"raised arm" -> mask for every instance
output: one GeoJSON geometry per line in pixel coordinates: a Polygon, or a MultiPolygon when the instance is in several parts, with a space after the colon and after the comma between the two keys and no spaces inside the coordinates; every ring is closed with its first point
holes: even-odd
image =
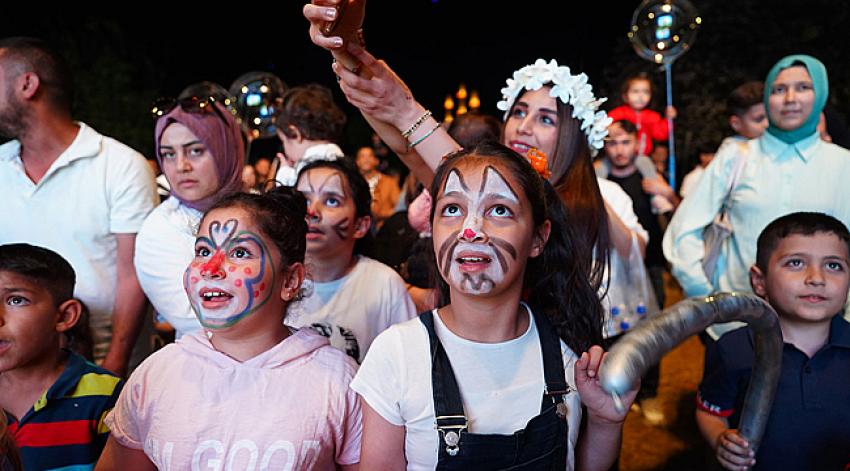
{"type": "Polygon", "coordinates": [[[304,15],[310,22],[310,36],[314,43],[331,51],[337,59],[333,66],[334,73],[338,76],[341,88],[349,102],[358,108],[378,135],[405,163],[423,183],[429,184],[443,156],[460,147],[433,116],[426,115],[426,109],[416,101],[410,90],[385,62],[378,60],[359,45],[351,41],[346,45],[341,37],[326,37],[321,32],[321,26],[335,10],[329,6],[338,2],[331,0],[315,0],[312,4],[305,5],[304,15]],[[357,65],[354,72],[341,64],[352,63],[351,57],[357,65]]]}

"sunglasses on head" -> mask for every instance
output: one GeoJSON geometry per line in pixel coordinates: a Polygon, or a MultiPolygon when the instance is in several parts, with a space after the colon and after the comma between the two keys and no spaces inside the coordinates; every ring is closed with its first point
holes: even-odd
{"type": "Polygon", "coordinates": [[[197,97],[193,96],[181,99],[171,98],[161,98],[154,100],[151,109],[151,113],[154,120],[166,115],[179,106],[185,112],[199,114],[215,113],[218,117],[227,122],[225,117],[215,104],[217,100],[213,97],[197,97]]]}

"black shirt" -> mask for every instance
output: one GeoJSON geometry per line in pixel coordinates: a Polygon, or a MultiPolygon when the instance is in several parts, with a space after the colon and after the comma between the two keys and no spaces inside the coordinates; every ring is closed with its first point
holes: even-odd
{"type": "Polygon", "coordinates": [[[665,266],[666,262],[662,249],[662,242],[663,234],[657,216],[652,213],[651,199],[652,195],[645,193],[642,187],[642,176],[636,169],[632,174],[626,177],[619,177],[609,174],[608,179],[617,184],[629,195],[633,203],[633,209],[641,226],[649,233],[649,241],[646,248],[645,262],[647,266],[665,266]]]}

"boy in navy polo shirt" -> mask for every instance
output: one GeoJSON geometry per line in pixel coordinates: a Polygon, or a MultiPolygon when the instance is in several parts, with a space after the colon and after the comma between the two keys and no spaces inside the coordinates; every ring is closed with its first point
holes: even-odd
{"type": "Polygon", "coordinates": [[[779,218],[767,226],[758,238],[756,265],[751,268],[751,284],[755,293],[770,303],[777,313],[784,341],[781,376],[764,436],[757,453],[753,453],[736,429],[754,358],[753,344],[749,328],[742,328],[724,335],[715,346],[707,348],[704,375],[699,391],[696,419],[703,436],[713,448],[720,465],[729,470],[759,469],[782,470],[844,470],[850,462],[850,324],[841,317],[850,284],[850,234],[845,226],[835,218],[819,213],[794,213],[779,218]]]}
{"type": "Polygon", "coordinates": [[[20,451],[25,470],[75,470],[92,469],[105,444],[108,432],[102,420],[115,403],[122,385],[121,380],[107,371],[93,365],[77,354],[61,348],[62,340],[80,319],[84,306],[73,297],[75,272],[67,261],[51,250],[24,244],[0,245],[0,407],[5,413],[8,430],[20,451]]]}

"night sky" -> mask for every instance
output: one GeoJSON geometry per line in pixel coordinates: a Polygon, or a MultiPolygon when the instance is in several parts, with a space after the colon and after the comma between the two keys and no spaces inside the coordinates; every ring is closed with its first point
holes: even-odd
{"type": "MultiPolygon", "coordinates": [[[[300,0],[270,2],[233,2],[217,8],[145,4],[122,4],[120,10],[89,7],[87,16],[69,8],[35,13],[32,9],[19,12],[5,6],[0,22],[0,36],[23,35],[39,36],[57,45],[73,64],[78,82],[78,117],[150,155],[153,125],[147,114],[152,98],[177,95],[185,86],[206,79],[229,87],[236,77],[253,69],[274,72],[290,86],[316,82],[330,87],[350,118],[347,151],[369,137],[363,121],[338,90],[330,66],[330,54],[310,43],[300,0]]],[[[596,93],[608,95],[616,105],[618,83],[628,71],[653,67],[631,51],[626,36],[637,1],[598,0],[582,1],[369,0],[364,27],[368,50],[388,62],[408,84],[419,101],[442,118],[442,101],[462,82],[479,92],[484,112],[495,114],[501,87],[514,70],[539,58],[553,58],[577,71],[587,72],[596,93]]],[[[850,20],[847,3],[824,0],[739,0],[734,2],[693,0],[706,20],[692,51],[677,61],[674,71],[680,82],[677,93],[707,89],[702,95],[682,96],[695,105],[707,98],[720,103],[735,85],[746,79],[760,79],[774,61],[789,52],[808,52],[826,60],[832,84],[846,87],[832,98],[850,97],[850,89],[835,71],[841,66],[844,78],[850,77],[843,59],[850,43],[845,21],[850,20]]],[[[837,100],[842,108],[847,100],[837,100]]]]}

